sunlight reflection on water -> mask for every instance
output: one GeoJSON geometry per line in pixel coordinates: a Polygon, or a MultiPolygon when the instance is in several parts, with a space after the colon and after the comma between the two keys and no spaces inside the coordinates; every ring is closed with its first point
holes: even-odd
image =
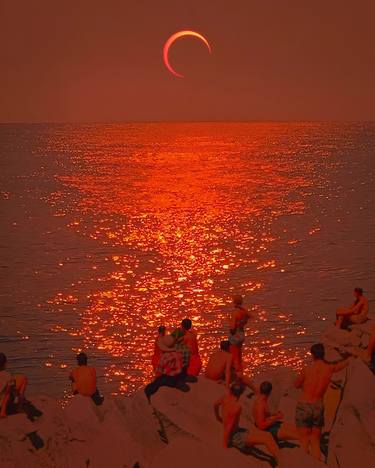
{"type": "Polygon", "coordinates": [[[279,304],[262,302],[272,280],[287,288],[293,285],[287,278],[298,266],[293,257],[295,250],[310,237],[320,235],[322,227],[319,216],[305,216],[311,205],[310,198],[320,192],[330,196],[330,172],[335,170],[337,160],[331,156],[343,143],[340,128],[332,127],[329,134],[320,124],[296,124],[171,124],[95,125],[46,129],[36,147],[36,153],[53,152],[57,162],[53,170],[56,187],[39,197],[49,205],[53,215],[80,240],[81,245],[68,254],[62,249],[56,249],[58,275],[66,275],[62,288],[56,283],[49,296],[39,303],[39,310],[54,317],[48,331],[62,338],[68,347],[66,354],[50,354],[45,361],[45,367],[65,369],[68,352],[83,349],[100,356],[107,387],[111,392],[131,392],[151,377],[150,359],[156,329],[161,323],[174,328],[186,315],[191,318],[198,333],[203,362],[226,334],[231,294],[241,293],[258,318],[250,324],[244,355],[249,374],[258,366],[281,365],[299,366],[306,354],[306,348],[297,345],[307,332],[308,320],[325,319],[326,315],[310,309],[303,318],[279,304]],[[74,268],[74,281],[68,282],[74,268]],[[298,228],[293,228],[294,219],[298,228]]]}

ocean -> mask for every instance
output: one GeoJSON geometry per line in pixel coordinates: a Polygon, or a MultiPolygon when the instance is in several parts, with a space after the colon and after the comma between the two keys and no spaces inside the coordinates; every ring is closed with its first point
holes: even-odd
{"type": "Polygon", "coordinates": [[[255,315],[248,326],[244,357],[249,376],[271,366],[289,366],[298,369],[307,357],[310,344],[320,340],[322,331],[333,321],[336,307],[352,303],[352,288],[363,287],[373,309],[375,282],[375,219],[373,212],[375,197],[375,123],[300,122],[296,123],[244,123],[16,124],[0,124],[1,185],[0,236],[1,296],[0,329],[0,351],[8,354],[10,371],[26,373],[29,379],[29,394],[46,393],[63,399],[69,392],[68,374],[77,352],[84,349],[99,372],[99,387],[105,394],[132,393],[152,378],[150,361],[157,328],[162,323],[172,330],[183,318],[190,317],[198,334],[203,362],[227,335],[232,294],[242,294],[255,315]]]}

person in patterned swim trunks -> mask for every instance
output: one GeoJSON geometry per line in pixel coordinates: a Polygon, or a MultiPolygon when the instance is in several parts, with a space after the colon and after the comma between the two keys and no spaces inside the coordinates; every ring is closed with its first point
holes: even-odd
{"type": "Polygon", "coordinates": [[[280,450],[273,438],[271,434],[253,427],[248,431],[240,427],[239,424],[242,408],[239,399],[244,391],[245,386],[241,382],[237,381],[230,385],[229,392],[224,396],[214,403],[214,410],[216,419],[223,424],[224,431],[222,444],[224,448],[233,447],[243,452],[248,453],[248,449],[255,445],[260,445],[265,446],[278,463],[280,468],[280,450]]]}
{"type": "Polygon", "coordinates": [[[302,392],[296,407],[295,420],[300,436],[301,447],[315,458],[320,460],[320,442],[321,432],[324,425],[324,418],[323,397],[330,383],[333,374],[345,368],[351,358],[346,359],[336,364],[330,364],[324,361],[325,353],[324,345],[319,343],[312,346],[311,351],[313,362],[302,370],[295,383],[296,388],[302,388],[302,392]]]}

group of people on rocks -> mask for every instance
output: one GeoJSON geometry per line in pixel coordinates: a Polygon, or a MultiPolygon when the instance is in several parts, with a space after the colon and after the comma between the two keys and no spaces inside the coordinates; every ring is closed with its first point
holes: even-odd
{"type": "MultiPolygon", "coordinates": [[[[242,348],[245,341],[245,328],[252,315],[243,305],[242,296],[234,296],[233,301],[233,309],[230,318],[228,339],[221,341],[220,346],[209,358],[205,371],[205,378],[225,384],[227,393],[214,404],[214,412],[218,421],[223,424],[223,446],[246,450],[255,445],[264,445],[281,466],[282,456],[278,442],[284,440],[298,440],[302,448],[320,460],[320,442],[324,419],[323,398],[331,380],[332,374],[346,367],[351,357],[334,364],[325,362],[325,350],[322,344],[314,344],[311,348],[312,362],[302,370],[295,382],[295,386],[302,389],[296,408],[295,424],[286,423],[282,412],[271,413],[268,406],[268,401],[272,391],[272,384],[266,380],[258,387],[243,372],[242,348]],[[240,427],[241,404],[239,400],[247,386],[256,394],[252,412],[254,424],[248,431],[240,427]]],[[[145,387],[144,391],[149,402],[160,387],[167,386],[186,392],[190,390],[189,384],[197,382],[202,367],[196,331],[192,327],[192,321],[186,317],[178,327],[168,334],[166,326],[160,326],[156,337],[152,359],[152,364],[155,379],[145,387]]],[[[25,410],[27,401],[25,395],[28,381],[26,376],[19,374],[11,374],[7,368],[7,357],[0,352],[0,418],[25,410]]],[[[73,394],[91,398],[96,405],[101,405],[104,399],[97,387],[97,379],[95,367],[88,365],[88,356],[82,352],[76,356],[77,366],[69,374],[73,394]]],[[[350,307],[337,309],[336,318],[336,326],[346,329],[351,325],[366,322],[368,313],[368,301],[359,287],[354,290],[355,302],[350,307]]],[[[367,350],[353,350],[353,355],[358,356],[368,363],[375,363],[375,327],[373,328],[367,350]]],[[[35,408],[31,412],[38,417],[41,413],[35,408]]]]}
{"type": "MultiPolygon", "coordinates": [[[[22,374],[11,374],[7,368],[7,358],[4,353],[0,353],[0,418],[4,418],[9,415],[25,412],[30,419],[41,416],[43,414],[38,410],[26,399],[25,394],[28,383],[27,377],[22,374]]],[[[96,405],[102,405],[104,398],[97,388],[97,377],[95,367],[88,365],[88,358],[86,354],[82,352],[76,356],[77,363],[77,367],[73,368],[69,375],[73,395],[81,394],[81,396],[90,397],[96,405]]]]}
{"type": "MultiPolygon", "coordinates": [[[[350,357],[333,364],[325,361],[325,347],[320,342],[311,347],[312,362],[302,369],[295,382],[295,387],[302,389],[296,407],[294,424],[286,422],[282,412],[271,413],[268,406],[268,400],[272,391],[272,383],[264,380],[258,388],[243,372],[242,348],[245,341],[245,327],[252,315],[243,305],[242,296],[234,296],[233,301],[233,309],[230,319],[228,339],[221,341],[220,348],[211,355],[205,368],[205,378],[224,383],[228,392],[214,404],[214,410],[217,420],[223,424],[223,447],[235,447],[242,451],[246,451],[255,445],[263,445],[277,461],[279,467],[283,465],[281,452],[278,442],[285,440],[297,440],[304,451],[320,461],[321,456],[320,444],[324,420],[323,398],[330,383],[333,374],[345,368],[349,364],[350,357]],[[252,410],[252,417],[254,424],[248,431],[240,426],[241,405],[239,399],[247,387],[254,391],[255,398],[252,410]]],[[[196,333],[192,329],[192,322],[185,318],[178,329],[168,335],[164,326],[159,328],[152,359],[153,367],[155,371],[155,380],[145,387],[145,392],[148,399],[162,386],[173,387],[185,392],[189,391],[188,382],[196,382],[201,366],[196,333]]],[[[347,329],[349,325],[366,322],[368,313],[368,302],[360,288],[354,289],[355,301],[351,307],[338,309],[336,317],[336,326],[347,329]]],[[[375,326],[366,350],[352,355],[359,355],[368,363],[375,358],[375,326]]]]}

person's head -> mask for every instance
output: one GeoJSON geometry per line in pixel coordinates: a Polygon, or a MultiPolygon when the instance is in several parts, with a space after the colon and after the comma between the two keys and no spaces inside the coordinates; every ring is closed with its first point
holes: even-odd
{"type": "Polygon", "coordinates": [[[265,381],[261,383],[260,388],[260,394],[267,396],[269,396],[271,392],[273,387],[272,388],[272,383],[268,381],[265,381]]]}
{"type": "Polygon", "coordinates": [[[230,393],[237,398],[239,398],[242,394],[243,393],[245,388],[243,384],[239,381],[235,381],[237,382],[233,382],[230,386],[230,393]]]}
{"type": "Polygon", "coordinates": [[[173,336],[171,335],[165,335],[163,338],[162,342],[165,347],[168,348],[172,348],[174,346],[175,342],[175,340],[173,336]]]}
{"type": "Polygon", "coordinates": [[[159,335],[164,336],[166,332],[166,327],[162,325],[163,326],[159,326],[158,329],[158,331],[159,335]]]}
{"type": "Polygon", "coordinates": [[[243,303],[243,299],[241,295],[237,295],[233,296],[233,303],[234,307],[241,307],[243,303]]]}
{"type": "Polygon", "coordinates": [[[87,365],[88,359],[87,355],[85,353],[81,352],[76,356],[77,362],[79,366],[83,366],[87,365]]]}
{"type": "Polygon", "coordinates": [[[183,319],[181,323],[181,327],[186,331],[190,330],[192,326],[192,323],[190,319],[186,318],[184,319],[183,319]]]}
{"type": "Polygon", "coordinates": [[[313,344],[310,351],[313,358],[317,360],[323,360],[325,356],[325,351],[324,346],[322,343],[313,344]]]}
{"type": "Polygon", "coordinates": [[[227,340],[223,340],[225,341],[221,341],[220,345],[220,349],[223,351],[228,352],[230,351],[230,342],[227,340]]]}
{"type": "Polygon", "coordinates": [[[354,290],[354,295],[357,299],[361,299],[360,298],[363,294],[363,289],[358,287],[357,286],[354,290]]]}
{"type": "Polygon", "coordinates": [[[0,353],[0,371],[2,371],[6,368],[7,364],[7,358],[5,354],[4,353],[0,353]]]}

